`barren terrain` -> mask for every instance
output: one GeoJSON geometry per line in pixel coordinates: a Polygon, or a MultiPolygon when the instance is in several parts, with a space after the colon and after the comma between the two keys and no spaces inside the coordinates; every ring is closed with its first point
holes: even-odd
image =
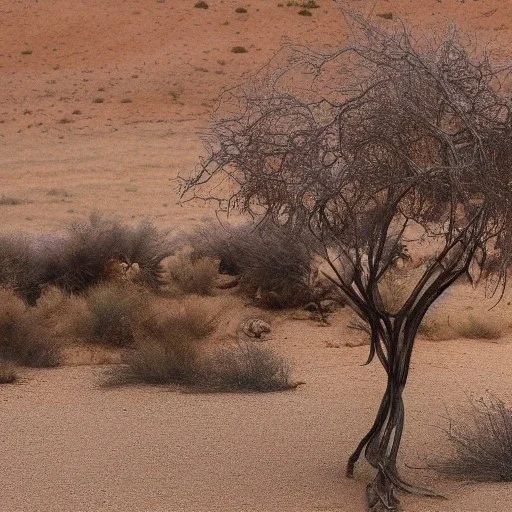
{"type": "MultiPolygon", "coordinates": [[[[279,0],[209,0],[209,9],[194,9],[194,0],[38,0],[0,0],[0,197],[16,199],[15,204],[0,204],[3,232],[54,233],[98,210],[126,221],[150,218],[159,228],[191,229],[215,213],[198,204],[177,205],[175,176],[192,170],[203,150],[200,134],[205,128],[221,88],[237,84],[271,57],[285,38],[316,45],[348,42],[351,33],[334,0],[320,0],[311,17],[298,16],[298,7],[278,6],[279,0]],[[231,53],[233,46],[245,46],[247,53],[231,53]],[[247,13],[235,13],[236,7],[246,7],[247,13]]],[[[344,478],[345,461],[374,418],[384,383],[384,372],[377,363],[362,368],[369,347],[357,346],[362,335],[346,327],[351,314],[342,308],[325,328],[290,311],[271,316],[273,330],[267,343],[294,362],[294,379],[306,383],[293,391],[265,394],[192,394],[161,387],[101,388],[102,366],[70,365],[50,370],[24,370],[20,384],[0,387],[2,512],[67,512],[354,511],[364,510],[364,488],[371,474],[362,460],[354,481],[344,478]]],[[[460,484],[424,470],[426,456],[440,456],[450,448],[439,426],[447,427],[446,415],[454,416],[469,408],[468,395],[482,396],[488,389],[512,406],[512,331],[510,293],[489,313],[495,300],[485,298],[485,291],[460,283],[442,299],[435,312],[448,325],[471,315],[494,322],[504,333],[496,342],[466,339],[418,340],[406,397],[406,430],[402,447],[402,471],[410,480],[440,490],[449,500],[432,500],[404,495],[403,508],[410,512],[501,512],[512,509],[512,484],[460,484]]],[[[475,43],[486,45],[493,58],[511,59],[512,3],[508,0],[352,0],[346,5],[373,14],[394,13],[421,31],[444,31],[451,20],[475,43]]],[[[231,315],[244,317],[244,305],[239,303],[231,315]]]]}

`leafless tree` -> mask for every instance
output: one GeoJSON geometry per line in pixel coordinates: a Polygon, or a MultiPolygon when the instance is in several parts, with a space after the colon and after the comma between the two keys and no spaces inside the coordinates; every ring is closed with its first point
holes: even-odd
{"type": "Polygon", "coordinates": [[[303,229],[306,225],[321,243],[323,256],[330,267],[329,277],[344,294],[352,309],[372,328],[368,364],[376,355],[387,375],[387,387],[374,423],[349,459],[346,472],[350,478],[362,451],[377,474],[366,490],[369,511],[398,510],[397,490],[433,496],[433,492],[404,483],[397,470],[397,457],[404,424],[404,392],[417,330],[427,310],[442,293],[465,274],[477,280],[488,267],[503,287],[511,259],[512,215],[512,130],[510,103],[505,94],[508,68],[494,66],[488,56],[471,51],[454,29],[438,41],[412,37],[411,31],[398,21],[393,31],[385,31],[358,14],[349,13],[355,42],[337,51],[319,52],[306,47],[287,45],[249,83],[227,92],[222,99],[223,116],[212,125],[211,152],[183,184],[184,196],[210,198],[229,210],[234,208],[303,229]],[[390,312],[382,300],[379,283],[390,269],[395,255],[406,243],[411,255],[424,241],[435,253],[401,306],[390,312]]]}

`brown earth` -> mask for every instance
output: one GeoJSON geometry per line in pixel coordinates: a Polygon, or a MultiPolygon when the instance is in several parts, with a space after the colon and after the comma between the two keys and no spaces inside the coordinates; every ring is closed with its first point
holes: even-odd
{"type": "MultiPolygon", "coordinates": [[[[311,17],[298,16],[296,7],[278,6],[279,0],[209,0],[210,9],[194,9],[194,0],[38,0],[0,0],[0,194],[23,201],[17,205],[0,205],[3,231],[56,232],[96,209],[126,220],[148,217],[164,228],[189,229],[213,213],[198,205],[177,206],[175,176],[192,169],[202,151],[200,133],[206,126],[220,89],[237,83],[272,56],[284,38],[316,45],[348,41],[350,33],[335,1],[321,0],[311,17]],[[233,46],[246,46],[248,53],[231,53],[233,46]],[[240,6],[248,8],[246,15],[234,12],[240,6]]],[[[24,372],[21,384],[1,387],[1,452],[2,512],[58,512],[355,511],[364,510],[364,487],[371,474],[363,463],[354,481],[343,478],[345,461],[374,418],[383,383],[383,372],[377,363],[363,368],[368,346],[348,347],[361,337],[345,327],[350,315],[342,309],[327,328],[289,314],[276,315],[270,344],[295,362],[295,379],[307,382],[294,391],[275,394],[190,394],[149,387],[106,389],[97,386],[102,369],[96,366],[69,366],[54,370],[24,372]]],[[[445,416],[468,408],[466,394],[479,396],[489,389],[511,404],[510,306],[507,298],[489,314],[492,301],[483,299],[484,292],[459,284],[437,308],[448,323],[471,314],[492,319],[506,334],[496,343],[455,339],[438,342],[419,340],[406,396],[407,418],[402,454],[403,472],[410,479],[443,492],[449,500],[435,501],[406,496],[402,499],[406,511],[501,512],[512,509],[511,484],[462,485],[413,468],[424,466],[424,456],[445,454],[449,447],[438,426],[446,426],[445,416]]],[[[347,5],[373,14],[395,13],[420,30],[444,30],[452,19],[471,41],[487,46],[495,58],[511,58],[512,3],[508,0],[399,0],[377,1],[352,0],[347,5]]]]}

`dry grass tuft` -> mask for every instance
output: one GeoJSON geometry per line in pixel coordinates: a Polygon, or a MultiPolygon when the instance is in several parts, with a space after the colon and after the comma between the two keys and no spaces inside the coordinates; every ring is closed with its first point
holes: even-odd
{"type": "Polygon", "coordinates": [[[89,313],[88,317],[89,329],[92,335],[92,340],[113,347],[124,347],[132,344],[135,340],[136,332],[145,321],[153,315],[146,296],[139,291],[136,287],[127,283],[106,283],[93,288],[89,293],[86,299],[89,313]]]}
{"type": "Polygon", "coordinates": [[[237,344],[219,349],[206,361],[202,384],[207,390],[226,391],[249,391],[266,392],[279,391],[294,388],[298,385],[290,382],[291,365],[287,360],[275,354],[271,349],[249,342],[238,342],[237,344]]]}
{"type": "Polygon", "coordinates": [[[486,399],[481,399],[474,403],[471,419],[468,423],[455,426],[451,424],[446,432],[454,450],[453,455],[441,461],[432,462],[430,466],[437,471],[445,475],[477,481],[488,482],[512,482],[512,410],[506,406],[504,402],[491,395],[486,399]]]}
{"type": "Polygon", "coordinates": [[[186,300],[178,302],[174,310],[161,314],[155,314],[148,318],[143,324],[143,330],[149,337],[159,340],[164,340],[168,337],[186,340],[202,340],[214,333],[218,325],[220,314],[217,310],[211,308],[207,301],[196,298],[191,298],[186,300]]]}
{"type": "Polygon", "coordinates": [[[169,272],[172,282],[183,292],[188,294],[207,295],[211,295],[218,275],[217,266],[214,261],[208,258],[202,258],[192,259],[184,255],[179,255],[173,259],[169,267],[169,272]]]}
{"type": "MultiPolygon", "coordinates": [[[[52,332],[57,338],[69,340],[68,338],[83,337],[83,328],[88,312],[87,303],[84,297],[75,295],[71,295],[58,288],[53,286],[49,286],[43,290],[41,297],[37,300],[36,307],[30,310],[30,313],[37,318],[39,323],[52,332]]],[[[89,331],[86,336],[89,337],[89,331]]]]}
{"type": "Polygon", "coordinates": [[[443,341],[456,338],[457,334],[447,319],[442,318],[434,312],[424,317],[418,329],[418,335],[426,339],[433,341],[443,341]]]}
{"type": "Polygon", "coordinates": [[[58,342],[33,313],[33,310],[28,310],[20,299],[10,290],[0,288],[0,356],[3,360],[12,361],[24,366],[35,367],[49,367],[58,366],[60,359],[60,346],[58,342]]]}
{"type": "Polygon", "coordinates": [[[470,315],[467,319],[456,324],[455,329],[457,333],[460,337],[471,339],[478,339],[495,340],[501,338],[503,334],[501,327],[495,324],[492,320],[479,318],[470,315]]]}
{"type": "Polygon", "coordinates": [[[124,366],[118,368],[113,382],[117,384],[139,383],[154,384],[194,384],[198,381],[199,369],[199,348],[196,341],[169,334],[164,341],[149,338],[140,343],[136,349],[124,352],[122,360],[124,366]]]}
{"type": "Polygon", "coordinates": [[[141,331],[137,333],[137,342],[135,348],[124,353],[122,359],[123,365],[114,369],[110,376],[110,384],[146,383],[151,384],[196,384],[201,378],[201,341],[215,331],[218,321],[218,314],[210,311],[208,307],[200,301],[190,300],[179,304],[176,309],[165,316],[161,315],[155,315],[147,319],[141,331]]]}
{"type": "Polygon", "coordinates": [[[5,205],[10,206],[14,206],[22,204],[27,202],[19,198],[9,197],[3,195],[1,196],[0,197],[0,205],[4,206],[5,205]]]}

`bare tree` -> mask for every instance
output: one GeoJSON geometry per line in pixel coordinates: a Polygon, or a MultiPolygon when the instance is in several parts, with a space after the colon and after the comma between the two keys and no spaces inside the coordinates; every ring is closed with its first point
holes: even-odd
{"type": "Polygon", "coordinates": [[[301,229],[307,226],[320,242],[322,255],[330,267],[329,278],[343,292],[352,308],[372,329],[368,364],[376,355],[387,375],[387,387],[374,423],[349,459],[346,472],[350,478],[362,451],[377,474],[366,490],[369,511],[398,510],[397,490],[435,496],[433,492],[407,484],[397,473],[397,459],[404,423],[404,392],[417,330],[427,310],[443,292],[465,274],[476,280],[489,267],[503,287],[511,257],[512,213],[512,130],[510,103],[502,92],[509,68],[494,66],[486,55],[472,54],[453,29],[439,41],[413,38],[410,31],[398,22],[393,32],[384,31],[359,15],[349,12],[356,42],[335,52],[323,53],[304,47],[288,45],[248,83],[225,93],[222,105],[232,110],[213,124],[210,156],[202,161],[195,174],[183,182],[183,192],[188,198],[201,197],[216,200],[228,210],[235,208],[301,229]],[[390,312],[383,300],[378,285],[389,270],[395,256],[406,243],[411,255],[424,242],[434,253],[402,305],[390,312]]]}

